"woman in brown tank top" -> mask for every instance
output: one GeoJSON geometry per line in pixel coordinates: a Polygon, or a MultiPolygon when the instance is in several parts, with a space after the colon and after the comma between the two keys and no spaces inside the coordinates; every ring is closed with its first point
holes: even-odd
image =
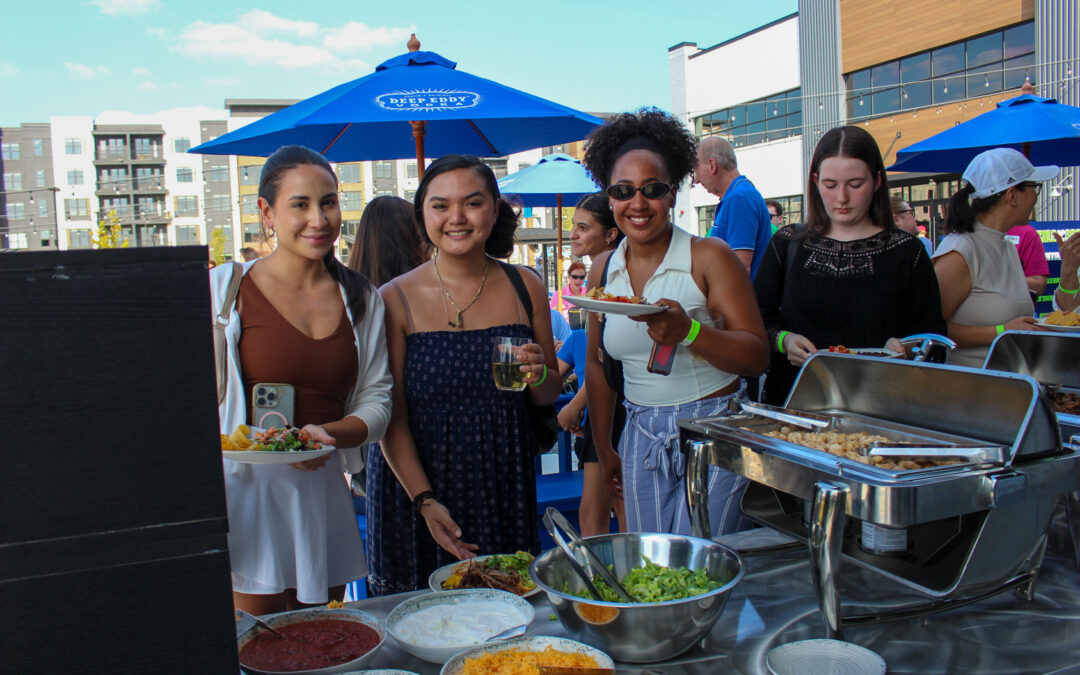
{"type": "MultiPolygon", "coordinates": [[[[338,451],[313,460],[284,465],[241,464],[225,460],[225,474],[230,525],[229,541],[235,606],[260,615],[343,598],[346,583],[366,575],[367,570],[350,494],[343,476],[343,461],[351,467],[358,464],[359,445],[379,439],[389,421],[390,389],[383,325],[383,305],[373,286],[334,258],[334,245],[340,233],[341,219],[335,175],[322,155],[298,146],[288,146],[273,154],[264,166],[259,188],[259,207],[264,227],[276,238],[276,249],[269,256],[244,265],[237,301],[238,331],[230,323],[230,377],[238,380],[219,409],[223,429],[257,421],[251,415],[251,390],[256,383],[287,383],[295,389],[294,424],[308,431],[315,440],[338,447],[338,451]]],[[[225,277],[233,266],[224,266],[214,273],[225,277]]]]}

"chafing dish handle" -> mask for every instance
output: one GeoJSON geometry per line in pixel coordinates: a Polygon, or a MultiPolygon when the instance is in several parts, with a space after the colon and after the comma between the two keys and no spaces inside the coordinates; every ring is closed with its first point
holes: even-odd
{"type": "Polygon", "coordinates": [[[1074,555],[1075,570],[1080,571],[1080,491],[1071,491],[1064,496],[1065,502],[1066,520],[1074,555]]]}
{"type": "Polygon", "coordinates": [[[692,529],[693,536],[707,539],[711,538],[711,529],[708,505],[708,475],[709,465],[708,458],[711,454],[713,440],[687,440],[686,445],[686,483],[687,503],[692,529]]]}
{"type": "Polygon", "coordinates": [[[951,350],[956,348],[956,342],[947,337],[937,334],[929,333],[924,333],[908,336],[899,340],[902,345],[914,345],[912,351],[912,361],[924,361],[928,358],[931,348],[936,345],[941,345],[951,350]]]}
{"type": "Polygon", "coordinates": [[[825,624],[827,637],[833,639],[843,639],[841,627],[840,602],[837,585],[846,516],[845,508],[849,490],[847,486],[819,480],[815,486],[812,508],[809,540],[812,578],[825,624]]]}

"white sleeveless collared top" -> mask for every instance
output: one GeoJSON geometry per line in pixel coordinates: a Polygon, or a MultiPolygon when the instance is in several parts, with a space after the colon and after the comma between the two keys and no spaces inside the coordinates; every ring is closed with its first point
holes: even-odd
{"type": "MultiPolygon", "coordinates": [[[[646,406],[664,406],[690,402],[722,389],[737,379],[736,375],[722,371],[693,354],[687,347],[677,345],[671,373],[665,376],[647,372],[647,366],[653,343],[647,332],[647,325],[619,315],[607,315],[604,339],[606,350],[623,364],[625,398],[633,403],[646,406]]],[[[722,318],[714,321],[707,306],[706,298],[691,275],[691,234],[673,225],[671,242],[664,258],[653,275],[645,284],[642,295],[650,303],[664,298],[678,301],[690,317],[705,325],[722,328],[722,318]]],[[[612,254],[605,290],[614,295],[634,296],[626,266],[626,238],[612,254]]]]}

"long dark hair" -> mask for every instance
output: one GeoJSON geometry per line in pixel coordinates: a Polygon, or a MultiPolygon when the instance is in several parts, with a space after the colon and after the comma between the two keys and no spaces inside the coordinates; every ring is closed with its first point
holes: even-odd
{"type": "Polygon", "coordinates": [[[588,145],[582,163],[595,181],[604,188],[608,188],[615,163],[623,155],[635,149],[646,149],[658,154],[663,160],[673,186],[677,188],[693,169],[696,158],[696,140],[689,130],[674,117],[656,108],[642,108],[636,112],[620,114],[589,134],[588,145]]]}
{"type": "Polygon", "coordinates": [[[825,232],[831,222],[826,211],[815,179],[824,160],[839,156],[862,160],[871,171],[871,179],[881,181],[870,204],[869,217],[874,225],[887,229],[896,227],[890,207],[888,183],[882,158],[877,144],[872,135],[861,127],[853,126],[836,127],[825,133],[818,142],[813,154],[807,184],[807,225],[809,230],[820,233],[825,232]]]}
{"type": "Polygon", "coordinates": [[[617,245],[625,235],[617,226],[608,196],[603,192],[597,192],[583,196],[576,205],[574,209],[583,209],[589,212],[598,223],[608,232],[614,227],[617,234],[612,244],[617,245]]]}
{"type": "Polygon", "coordinates": [[[402,198],[384,195],[374,198],[364,209],[348,259],[348,267],[371,281],[378,286],[417,267],[427,259],[429,247],[422,241],[414,216],[412,204],[402,198]]]}
{"type": "Polygon", "coordinates": [[[945,226],[946,232],[955,232],[968,233],[973,232],[978,215],[989,210],[1001,200],[1007,190],[982,198],[971,199],[970,197],[975,190],[973,184],[966,183],[950,197],[947,207],[945,226]]]}
{"type": "Polygon", "coordinates": [[[414,200],[414,210],[416,221],[420,226],[420,231],[424,241],[429,245],[434,246],[426,231],[423,215],[423,205],[430,182],[440,174],[459,169],[470,169],[480,176],[493,200],[498,200],[498,210],[493,228],[485,244],[485,253],[496,258],[508,258],[513,251],[515,231],[519,225],[519,214],[506,199],[501,199],[496,178],[492,169],[475,156],[471,155],[449,154],[437,159],[426,169],[418,187],[414,200]]]}
{"type": "MultiPolygon", "coordinates": [[[[271,205],[275,204],[281,180],[284,173],[299,166],[310,165],[325,169],[337,186],[337,177],[330,164],[320,153],[303,146],[292,145],[281,147],[271,155],[263,166],[257,195],[271,205]]],[[[353,318],[353,325],[358,324],[365,315],[367,307],[367,296],[372,287],[368,280],[345,266],[335,256],[332,248],[323,258],[323,262],[330,276],[344,288],[348,308],[353,318]]]]}

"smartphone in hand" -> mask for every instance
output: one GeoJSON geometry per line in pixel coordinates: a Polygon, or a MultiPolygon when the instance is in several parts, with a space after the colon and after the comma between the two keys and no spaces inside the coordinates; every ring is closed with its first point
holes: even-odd
{"type": "Polygon", "coordinates": [[[294,421],[295,389],[292,385],[281,383],[258,383],[253,386],[252,393],[252,426],[265,429],[293,425],[294,421]]]}

